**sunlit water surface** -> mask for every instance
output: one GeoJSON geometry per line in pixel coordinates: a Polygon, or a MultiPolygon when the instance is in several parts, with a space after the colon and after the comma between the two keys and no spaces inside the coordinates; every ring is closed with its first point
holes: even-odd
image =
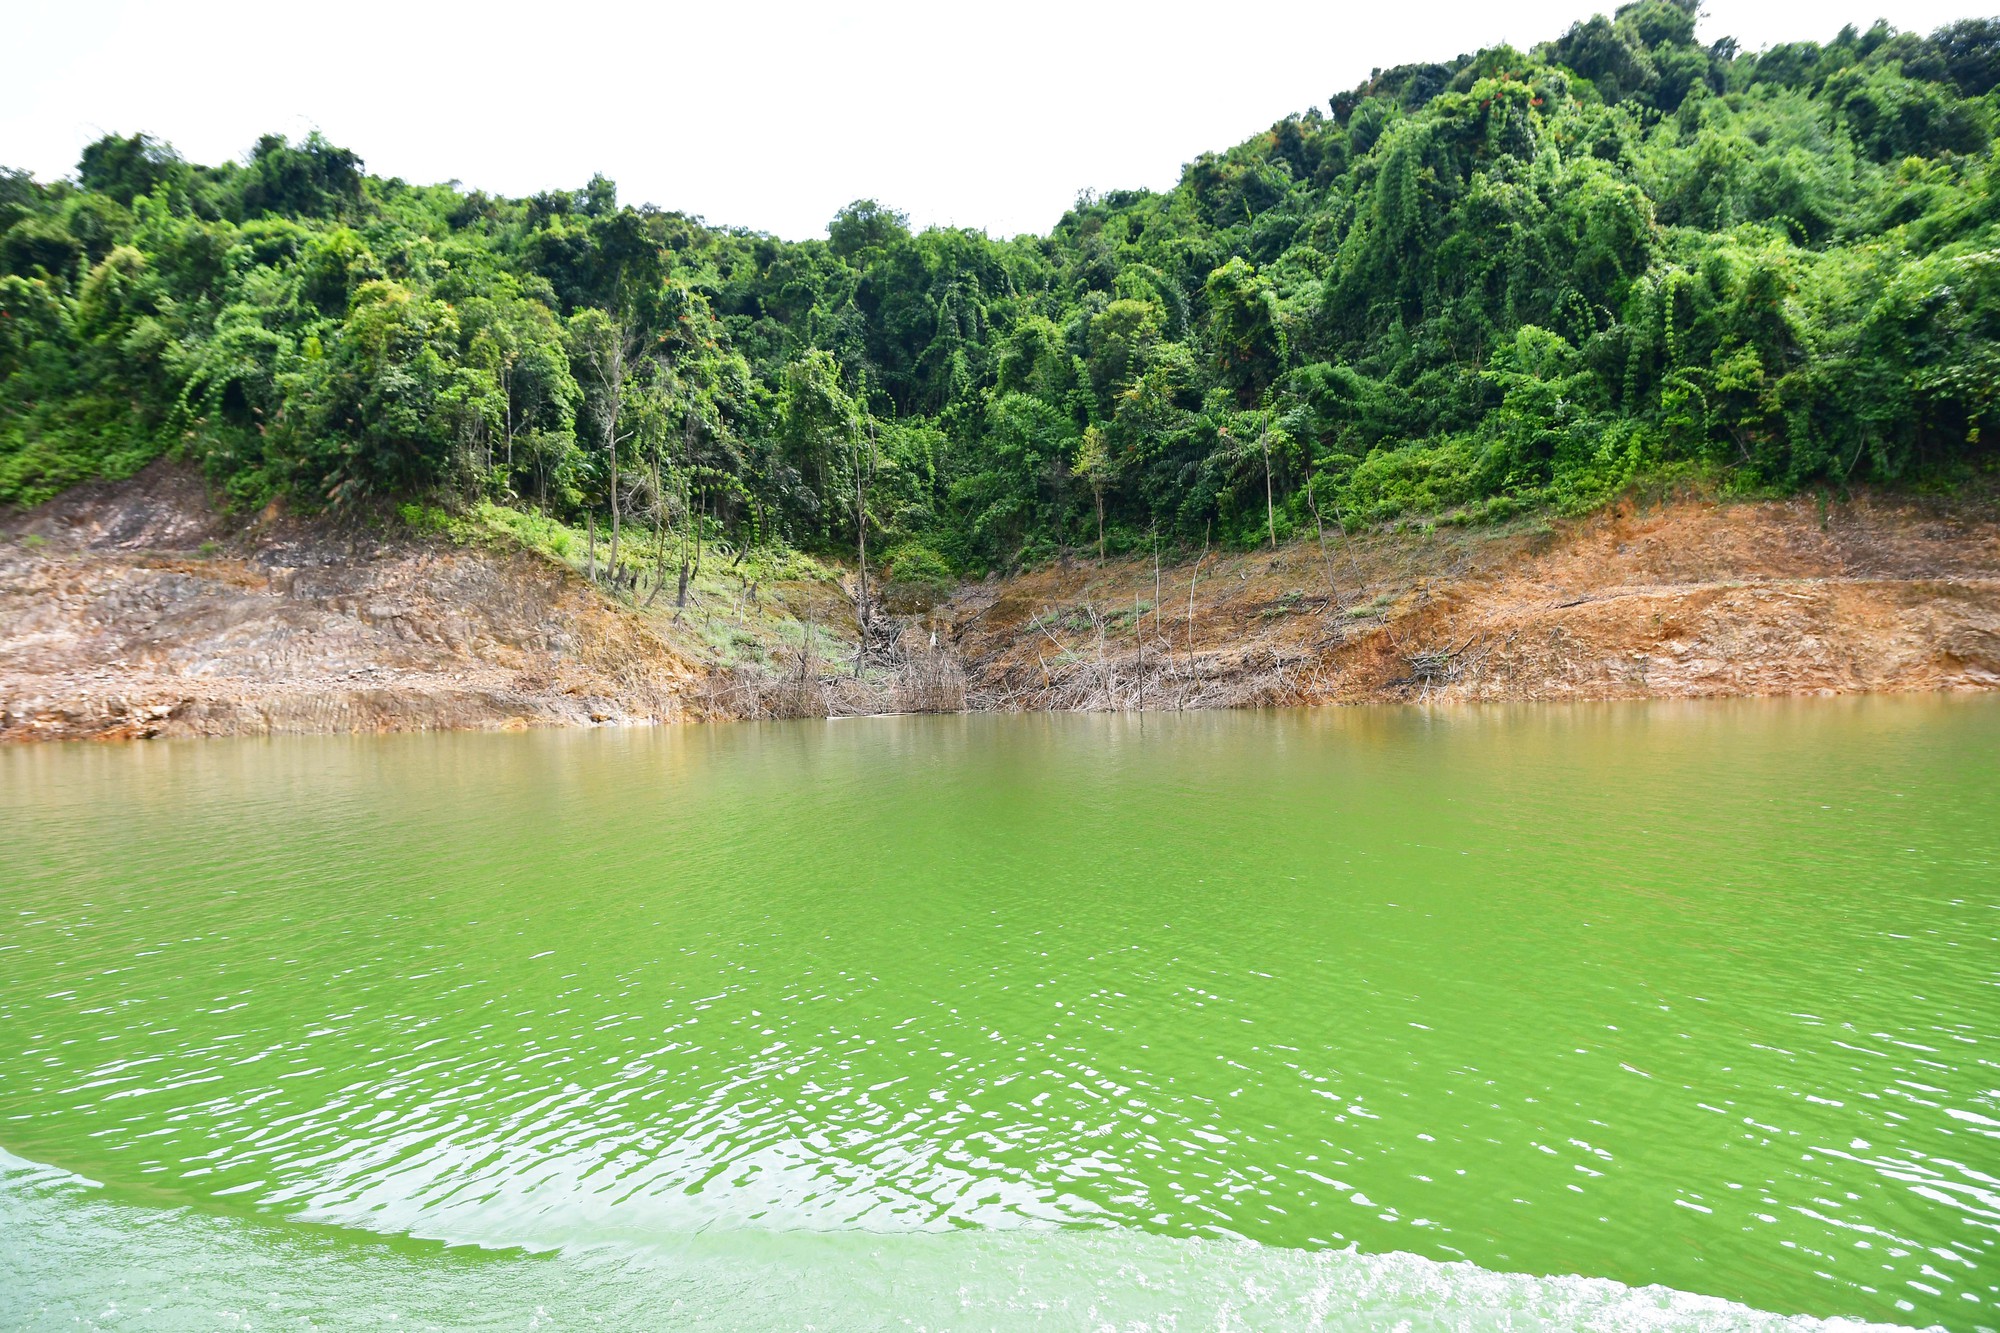
{"type": "Polygon", "coordinates": [[[356,1324],[768,1328],[1773,1328],[1840,1319],[2000,1327],[2000,703],[1903,700],[1163,716],[903,719],[562,734],[18,748],[0,758],[0,1327],[356,1324]]]}

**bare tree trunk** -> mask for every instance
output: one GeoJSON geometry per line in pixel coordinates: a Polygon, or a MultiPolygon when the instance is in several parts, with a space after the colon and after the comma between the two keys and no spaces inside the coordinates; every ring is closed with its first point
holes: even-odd
{"type": "Polygon", "coordinates": [[[650,607],[664,587],[666,562],[666,541],[668,514],[657,458],[652,465],[652,476],[654,503],[655,541],[654,563],[655,585],[645,604],[650,607]]]}
{"type": "Polygon", "coordinates": [[[868,633],[869,597],[866,545],[866,512],[861,470],[857,463],[855,474],[855,508],[856,512],[859,571],[858,586],[859,590],[858,609],[859,635],[854,673],[856,680],[861,677],[868,633]]]}
{"type": "Polygon", "coordinates": [[[506,402],[505,423],[506,463],[509,473],[510,483],[513,461],[514,420],[511,393],[513,365],[509,363],[503,376],[501,386],[506,402]]]}
{"type": "Polygon", "coordinates": [[[615,584],[619,569],[618,557],[620,533],[620,518],[619,475],[617,449],[617,436],[614,428],[606,431],[610,455],[610,484],[611,530],[609,556],[609,566],[615,584]]]}
{"type": "Polygon", "coordinates": [[[1266,472],[1267,508],[1267,524],[1271,549],[1276,550],[1273,486],[1271,462],[1268,441],[1268,416],[1264,430],[1260,435],[1260,445],[1262,449],[1266,472]]]}
{"type": "Polygon", "coordinates": [[[1155,599],[1154,603],[1156,636],[1161,630],[1161,580],[1157,528],[1156,523],[1151,532],[1155,571],[1155,599]]]}
{"type": "Polygon", "coordinates": [[[1193,654],[1192,629],[1194,617],[1196,585],[1201,564],[1205,561],[1209,547],[1208,533],[1205,528],[1204,549],[1191,572],[1186,637],[1189,664],[1191,670],[1193,654]]]}
{"type": "Polygon", "coordinates": [[[1143,711],[1145,703],[1145,644],[1143,634],[1143,616],[1139,597],[1135,595],[1135,635],[1138,641],[1136,698],[1138,708],[1143,711]]]}
{"type": "Polygon", "coordinates": [[[1097,645],[1099,687],[1107,712],[1117,707],[1105,650],[1105,635],[1104,620],[1092,604],[1090,611],[1096,633],[1097,645]]]}
{"type": "MultiPolygon", "coordinates": [[[[695,554],[691,547],[691,537],[683,534],[679,550],[676,608],[676,619],[685,608],[691,580],[694,574],[695,554]]],[[[695,521],[691,472],[683,473],[682,490],[682,509],[691,531],[695,521]]]]}
{"type": "Polygon", "coordinates": [[[1334,507],[1333,514],[1341,530],[1342,545],[1349,556],[1350,566],[1356,577],[1358,589],[1358,596],[1364,599],[1368,596],[1367,591],[1367,580],[1354,554],[1352,542],[1345,530],[1344,521],[1338,507],[1334,507]]]}
{"type": "Polygon", "coordinates": [[[861,613],[864,623],[867,618],[870,598],[866,544],[865,521],[860,526],[858,536],[859,582],[861,613]]]}
{"type": "Polygon", "coordinates": [[[698,574],[702,551],[702,518],[692,507],[692,493],[690,489],[687,507],[689,521],[692,530],[691,543],[691,554],[685,547],[679,573],[679,585],[677,595],[677,609],[685,607],[691,579],[698,574]]]}
{"type": "Polygon", "coordinates": [[[622,392],[628,366],[628,342],[636,349],[635,332],[628,324],[619,323],[612,345],[597,349],[590,359],[591,372],[601,399],[598,408],[610,463],[609,492],[611,516],[610,572],[614,588],[618,580],[621,519],[620,476],[618,454],[618,426],[622,408],[622,392]]]}
{"type": "Polygon", "coordinates": [[[1329,596],[1336,610],[1342,606],[1326,549],[1322,517],[1317,503],[1312,477],[1308,476],[1305,489],[1309,504],[1313,513],[1323,572],[1329,591],[1329,596]]]}
{"type": "Polygon", "coordinates": [[[1093,492],[1096,510],[1098,549],[1100,562],[1104,559],[1105,553],[1104,524],[1104,509],[1101,489],[1093,485],[1093,492]]]}
{"type": "Polygon", "coordinates": [[[587,531],[588,571],[591,581],[596,582],[598,577],[596,555],[596,537],[594,521],[594,513],[586,512],[587,531]]]}
{"type": "Polygon", "coordinates": [[[866,542],[867,510],[867,482],[872,480],[875,467],[875,450],[874,423],[871,417],[868,424],[869,438],[866,465],[857,455],[854,462],[855,513],[857,525],[857,542],[859,569],[858,617],[860,630],[854,671],[855,679],[861,678],[867,643],[870,604],[866,542]]]}

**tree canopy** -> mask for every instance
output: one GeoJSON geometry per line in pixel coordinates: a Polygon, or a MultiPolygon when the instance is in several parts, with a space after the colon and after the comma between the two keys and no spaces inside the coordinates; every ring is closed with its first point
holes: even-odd
{"type": "Polygon", "coordinates": [[[357,155],[320,138],[262,137],[240,162],[202,167],[143,133],[90,144],[72,181],[0,171],[0,501],[27,503],[172,451],[200,462],[234,502],[338,506],[403,496],[666,514],[668,492],[742,533],[836,547],[863,529],[970,569],[1164,537],[1251,543],[1327,516],[1353,525],[1411,513],[1482,518],[1540,505],[1584,509],[1655,468],[1691,466],[1752,489],[1951,479],[2000,459],[2000,20],[1963,20],[1926,37],[1880,25],[1753,53],[1697,38],[1692,0],[1637,0],[1525,53],[1506,47],[1388,70],[1225,151],[1196,157],[1172,189],[1082,196],[1047,235],[1003,240],[956,227],[911,231],[906,216],[869,199],[839,211],[823,240],[791,242],[621,200],[610,180],[517,200],[369,175],[357,155]],[[857,502],[852,451],[866,439],[873,482],[857,502]]]}

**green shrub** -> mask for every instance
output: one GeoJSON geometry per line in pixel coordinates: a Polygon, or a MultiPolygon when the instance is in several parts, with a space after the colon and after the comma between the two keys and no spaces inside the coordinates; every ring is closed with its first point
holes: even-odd
{"type": "Polygon", "coordinates": [[[893,548],[884,559],[883,603],[896,614],[918,614],[929,610],[949,596],[954,580],[950,566],[934,549],[917,542],[905,542],[893,548]]]}

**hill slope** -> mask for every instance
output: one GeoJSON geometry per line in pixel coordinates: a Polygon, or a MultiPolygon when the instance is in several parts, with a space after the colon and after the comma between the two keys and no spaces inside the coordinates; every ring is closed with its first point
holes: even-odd
{"type": "Polygon", "coordinates": [[[964,229],[909,231],[895,210],[864,199],[831,219],[826,239],[794,243],[620,200],[609,180],[519,200],[368,175],[352,150],[267,135],[239,162],[193,165],[148,136],[109,136],[86,149],[73,182],[0,172],[0,503],[35,503],[84,478],[125,475],[169,449],[197,463],[237,507],[362,508],[385,499],[538,505],[579,526],[647,516],[695,540],[850,551],[971,575],[1089,551],[1226,546],[1415,514],[1500,520],[1538,507],[1578,513],[1663,470],[1743,491],[1965,481],[2000,460],[2000,20],[1966,20],[1927,36],[1879,26],[1752,53],[1696,28],[1695,0],[1636,0],[1525,52],[1503,47],[1393,69],[1187,167],[1173,189],[1086,196],[1045,235],[999,240],[964,229]]]}

